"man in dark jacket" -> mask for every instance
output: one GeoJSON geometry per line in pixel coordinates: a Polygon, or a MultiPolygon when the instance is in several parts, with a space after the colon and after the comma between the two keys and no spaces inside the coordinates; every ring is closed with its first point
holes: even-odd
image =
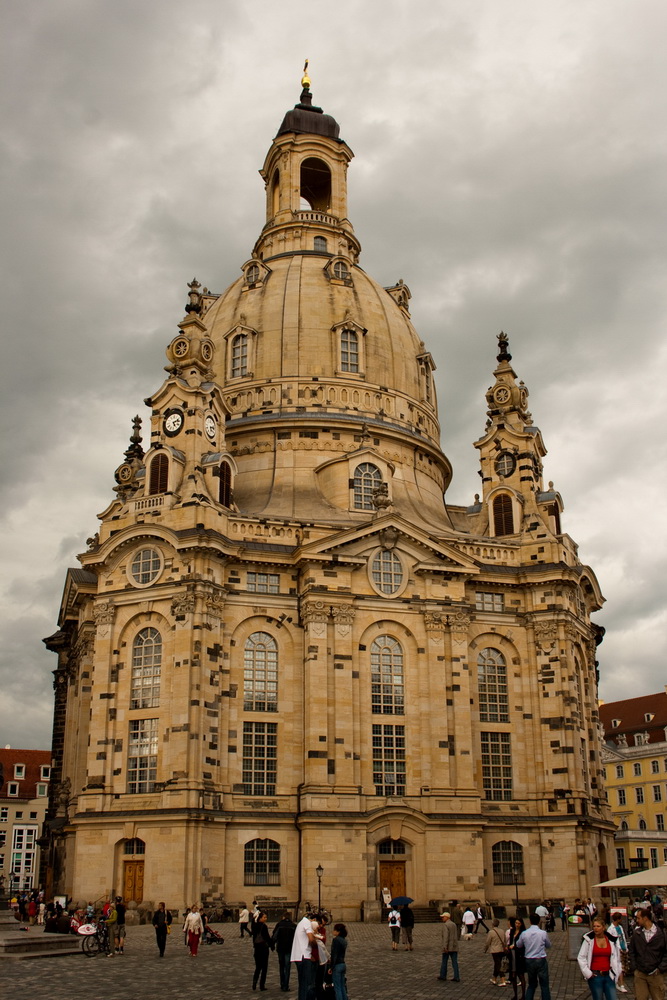
{"type": "Polygon", "coordinates": [[[636,1000],[660,1000],[664,1000],[664,973],[667,973],[667,938],[664,931],[654,923],[651,909],[641,908],[634,913],[637,926],[629,940],[628,945],[630,964],[634,972],[634,983],[636,1000]]]}
{"type": "Polygon", "coordinates": [[[279,962],[280,984],[281,991],[289,992],[289,983],[291,967],[290,959],[296,926],[288,911],[284,911],[282,917],[274,927],[271,938],[272,943],[275,948],[279,962]]]}
{"type": "Polygon", "coordinates": [[[413,932],[415,920],[413,911],[410,908],[408,903],[400,908],[402,940],[406,950],[413,950],[413,932]]]}

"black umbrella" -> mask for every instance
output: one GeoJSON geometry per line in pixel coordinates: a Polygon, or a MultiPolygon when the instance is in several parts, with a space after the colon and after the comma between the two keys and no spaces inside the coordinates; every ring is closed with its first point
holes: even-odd
{"type": "Polygon", "coordinates": [[[414,901],[411,897],[403,896],[397,896],[390,901],[390,906],[397,906],[408,905],[414,901]]]}

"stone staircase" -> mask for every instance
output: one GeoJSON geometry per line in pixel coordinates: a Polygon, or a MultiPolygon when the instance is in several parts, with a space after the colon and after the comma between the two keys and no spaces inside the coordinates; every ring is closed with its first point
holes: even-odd
{"type": "Polygon", "coordinates": [[[440,918],[437,908],[433,906],[415,906],[413,905],[410,907],[415,917],[415,923],[430,923],[439,922],[440,918]]]}
{"type": "Polygon", "coordinates": [[[38,925],[31,926],[19,924],[16,920],[12,910],[7,907],[6,899],[0,902],[0,960],[8,959],[52,958],[81,952],[81,939],[73,935],[45,934],[42,927],[38,925]]]}

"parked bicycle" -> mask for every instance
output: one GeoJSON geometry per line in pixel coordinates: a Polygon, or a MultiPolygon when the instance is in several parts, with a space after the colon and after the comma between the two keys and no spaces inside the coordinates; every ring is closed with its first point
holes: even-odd
{"type": "Polygon", "coordinates": [[[78,929],[77,933],[83,938],[81,947],[84,954],[89,957],[98,954],[110,954],[111,948],[108,928],[106,919],[102,918],[98,921],[81,925],[78,929]]]}

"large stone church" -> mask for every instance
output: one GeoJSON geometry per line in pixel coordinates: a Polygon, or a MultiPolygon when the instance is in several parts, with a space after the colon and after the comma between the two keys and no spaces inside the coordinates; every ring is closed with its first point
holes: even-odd
{"type": "Polygon", "coordinates": [[[138,416],[99,530],[66,579],[57,632],[44,642],[56,653],[53,790],[48,824],[50,888],[88,901],[116,891],[132,901],[167,899],[171,904],[253,898],[293,904],[317,898],[319,870],[322,901],[344,919],[375,912],[382,890],[411,895],[418,904],[453,897],[497,901],[586,894],[605,872],[613,834],[601,781],[595,649],[602,632],[589,618],[603,603],[598,582],[561,526],[562,498],[542,477],[546,447],[528,409],[528,389],[514,371],[507,338],[500,334],[491,385],[480,405],[480,493],[471,506],[451,506],[445,499],[452,469],[441,447],[432,357],[411,322],[407,284],[382,287],[359,266],[360,246],[348,216],[346,174],[353,155],[333,118],[314,106],[307,77],[300,100],[285,116],[261,169],[266,195],[266,222],[239,278],[218,295],[192,280],[184,317],[167,349],[167,377],[149,398],[143,426],[138,416]]]}

